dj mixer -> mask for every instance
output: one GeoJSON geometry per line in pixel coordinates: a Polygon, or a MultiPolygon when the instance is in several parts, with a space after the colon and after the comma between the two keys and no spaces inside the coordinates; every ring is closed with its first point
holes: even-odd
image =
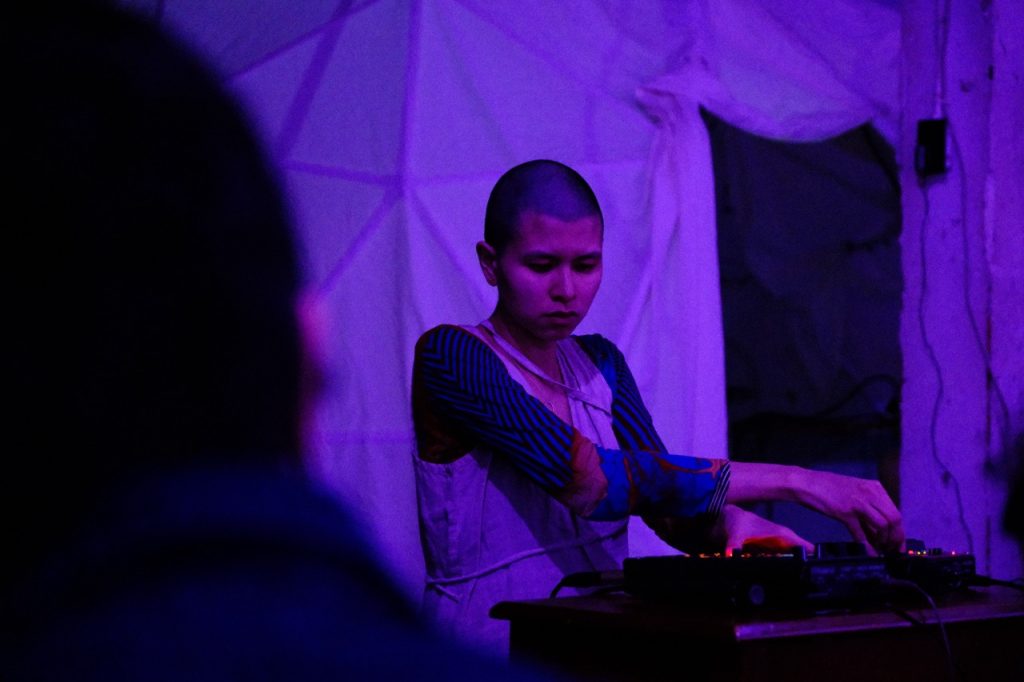
{"type": "Polygon", "coordinates": [[[625,590],[635,595],[651,598],[677,600],[698,604],[746,607],[810,605],[821,606],[856,604],[886,600],[902,589],[916,586],[932,594],[966,587],[975,576],[975,561],[972,555],[924,547],[922,542],[908,541],[908,551],[884,556],[869,556],[860,543],[825,543],[817,545],[813,554],[801,548],[770,552],[747,548],[728,554],[702,554],[686,556],[663,556],[625,559],[623,569],[625,590]]]}

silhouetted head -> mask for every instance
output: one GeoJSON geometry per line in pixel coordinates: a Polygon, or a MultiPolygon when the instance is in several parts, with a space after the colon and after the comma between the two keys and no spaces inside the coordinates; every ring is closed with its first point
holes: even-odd
{"type": "Polygon", "coordinates": [[[10,406],[6,469],[3,478],[3,528],[24,527],[27,518],[59,525],[81,515],[108,486],[146,470],[218,459],[282,460],[296,448],[299,344],[293,308],[299,278],[282,197],[237,107],[195,59],[144,21],[91,2],[20,3],[9,9],[1,31],[10,80],[5,83],[9,124],[3,132],[9,170],[6,229],[20,243],[17,252],[8,251],[4,380],[10,406]]]}
{"type": "Polygon", "coordinates": [[[515,235],[522,216],[527,212],[546,215],[566,222],[595,215],[603,223],[601,210],[593,190],[580,174],[564,164],[549,160],[534,160],[516,166],[502,175],[493,188],[486,206],[484,240],[500,254],[515,235]]]}

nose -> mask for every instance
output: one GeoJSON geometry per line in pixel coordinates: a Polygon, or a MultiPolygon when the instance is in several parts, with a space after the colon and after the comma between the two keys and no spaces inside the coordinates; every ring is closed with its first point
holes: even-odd
{"type": "Polygon", "coordinates": [[[551,295],[554,300],[561,302],[567,302],[575,299],[576,289],[576,284],[574,274],[569,267],[564,267],[556,270],[554,276],[551,288],[551,295]]]}

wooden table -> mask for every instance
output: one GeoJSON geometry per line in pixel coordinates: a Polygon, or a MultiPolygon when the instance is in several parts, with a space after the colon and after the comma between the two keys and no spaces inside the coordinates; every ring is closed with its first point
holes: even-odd
{"type": "Polygon", "coordinates": [[[511,657],[546,663],[577,679],[598,680],[823,680],[827,682],[890,680],[949,680],[951,676],[938,619],[944,623],[958,680],[1024,681],[1024,593],[1008,588],[992,587],[960,592],[938,599],[938,613],[921,601],[902,603],[899,607],[829,613],[766,611],[745,613],[647,601],[622,594],[498,603],[490,615],[511,621],[511,657]]]}

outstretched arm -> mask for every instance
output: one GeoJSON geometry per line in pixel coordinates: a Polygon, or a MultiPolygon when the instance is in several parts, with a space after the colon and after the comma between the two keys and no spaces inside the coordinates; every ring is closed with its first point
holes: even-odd
{"type": "MultiPolygon", "coordinates": [[[[688,551],[710,540],[719,545],[724,542],[737,546],[754,535],[777,535],[797,545],[809,546],[807,542],[785,527],[772,523],[738,507],[736,503],[768,501],[794,501],[840,520],[848,527],[854,539],[882,551],[902,548],[904,539],[900,513],[878,482],[784,465],[733,462],[726,508],[711,528],[706,519],[686,520],[645,517],[645,521],[665,540],[688,551]]],[[[613,344],[599,336],[580,337],[581,344],[614,389],[613,425],[621,447],[662,453],[665,448],[644,405],[634,379],[622,354],[613,344]]]]}
{"type": "Polygon", "coordinates": [[[600,448],[570,425],[565,423],[513,380],[497,355],[478,338],[458,327],[441,326],[425,334],[417,344],[413,382],[414,414],[421,457],[446,462],[476,447],[484,447],[504,457],[576,513],[594,519],[617,519],[633,514],[651,514],[688,517],[718,513],[728,488],[729,466],[727,461],[636,450],[600,448]]]}

